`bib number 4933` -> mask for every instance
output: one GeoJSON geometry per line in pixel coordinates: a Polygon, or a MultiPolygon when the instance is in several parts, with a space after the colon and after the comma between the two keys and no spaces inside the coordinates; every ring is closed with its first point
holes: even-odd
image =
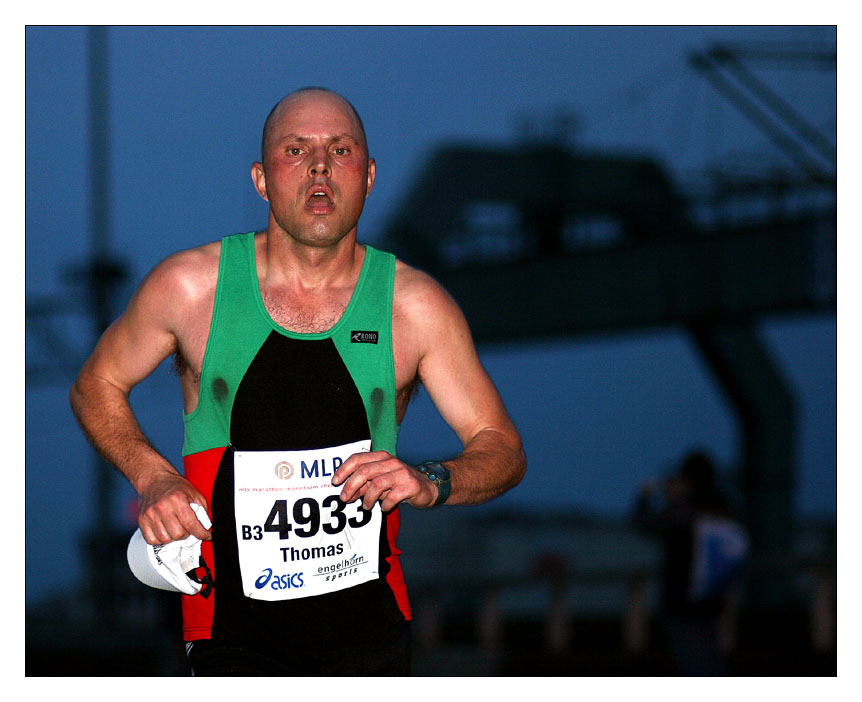
{"type": "Polygon", "coordinates": [[[315,536],[322,530],[325,534],[332,535],[341,533],[346,527],[359,528],[369,523],[372,517],[372,512],[363,508],[359,500],[349,505],[341,500],[338,495],[329,495],[320,503],[312,497],[302,498],[293,502],[292,509],[288,509],[288,501],[281,499],[275,501],[263,525],[242,525],[241,530],[243,540],[262,540],[264,532],[276,532],[281,540],[288,539],[292,531],[296,537],[307,538],[315,536]]]}

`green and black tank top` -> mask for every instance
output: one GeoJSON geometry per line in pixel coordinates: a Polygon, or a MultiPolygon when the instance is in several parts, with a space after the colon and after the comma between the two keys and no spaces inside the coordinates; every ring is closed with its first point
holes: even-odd
{"type": "Polygon", "coordinates": [[[359,501],[344,506],[330,484],[332,474],[343,460],[356,451],[385,450],[395,455],[398,431],[392,338],[392,303],[395,257],[368,246],[357,286],[340,320],[326,333],[302,334],[282,328],[269,315],[260,294],[252,232],[222,238],[214,311],[201,372],[198,405],[185,417],[184,474],[208,498],[213,540],[204,543],[203,556],[215,584],[206,596],[182,596],[185,640],[210,639],[234,643],[277,646],[291,637],[300,637],[312,649],[321,650],[344,642],[345,612],[362,612],[361,623],[410,619],[410,610],[396,542],[400,521],[399,511],[363,510],[359,501]]]}

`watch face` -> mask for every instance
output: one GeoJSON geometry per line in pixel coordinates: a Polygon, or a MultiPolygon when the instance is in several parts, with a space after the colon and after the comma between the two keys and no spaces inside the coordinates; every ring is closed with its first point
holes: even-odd
{"type": "Polygon", "coordinates": [[[422,470],[431,481],[444,481],[449,479],[449,472],[442,464],[436,463],[438,464],[425,464],[422,466],[422,470]]]}

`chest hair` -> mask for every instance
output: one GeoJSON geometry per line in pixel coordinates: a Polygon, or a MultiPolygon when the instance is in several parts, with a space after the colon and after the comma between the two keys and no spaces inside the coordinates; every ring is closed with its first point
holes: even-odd
{"type": "Polygon", "coordinates": [[[297,333],[321,333],[329,330],[340,320],[347,306],[347,302],[340,300],[327,300],[319,301],[312,305],[303,305],[292,302],[288,303],[283,297],[271,294],[263,293],[262,298],[267,311],[273,320],[284,328],[297,333]]]}

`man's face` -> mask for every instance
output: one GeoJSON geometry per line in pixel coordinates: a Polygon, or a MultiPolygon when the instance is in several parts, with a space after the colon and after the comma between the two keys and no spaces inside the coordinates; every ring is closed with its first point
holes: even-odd
{"type": "Polygon", "coordinates": [[[326,246],[337,242],[355,230],[367,196],[372,190],[376,165],[369,159],[361,128],[346,103],[337,96],[322,92],[310,92],[290,98],[280,106],[264,148],[263,164],[253,164],[252,175],[259,194],[270,203],[271,217],[280,229],[297,241],[311,246],[326,246]]]}

